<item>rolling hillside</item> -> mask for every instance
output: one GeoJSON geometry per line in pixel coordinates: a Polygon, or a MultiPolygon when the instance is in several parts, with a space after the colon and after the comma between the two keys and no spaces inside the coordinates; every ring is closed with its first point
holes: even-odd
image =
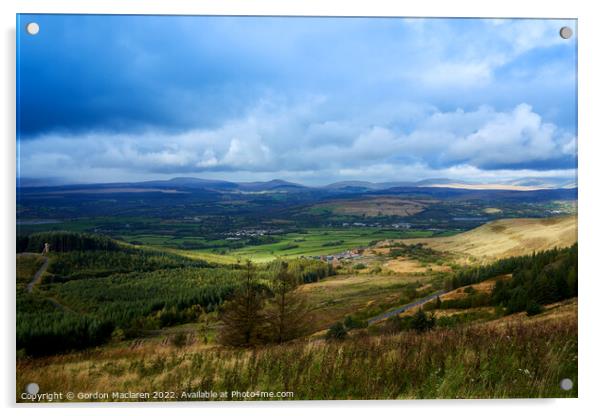
{"type": "Polygon", "coordinates": [[[537,251],[547,250],[556,247],[567,247],[577,242],[577,216],[571,216],[541,219],[505,219],[490,222],[467,232],[449,237],[441,237],[422,239],[403,240],[408,243],[423,243],[436,250],[450,252],[459,256],[466,256],[489,260],[513,256],[525,255],[537,251]]]}

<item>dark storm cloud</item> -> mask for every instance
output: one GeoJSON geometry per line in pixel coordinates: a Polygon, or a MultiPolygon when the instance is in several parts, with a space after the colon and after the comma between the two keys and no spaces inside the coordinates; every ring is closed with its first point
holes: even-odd
{"type": "Polygon", "coordinates": [[[542,171],[574,168],[576,136],[574,41],[562,41],[557,35],[558,21],[490,21],[466,20],[239,18],[131,16],[41,16],[21,16],[21,26],[34,19],[42,26],[39,36],[21,35],[19,50],[19,94],[20,176],[68,175],[74,169],[85,172],[86,180],[104,180],[109,173],[144,178],[158,174],[227,175],[234,179],[258,176],[324,181],[350,177],[362,169],[378,180],[378,170],[389,176],[407,174],[409,165],[422,175],[494,170],[542,171]]]}

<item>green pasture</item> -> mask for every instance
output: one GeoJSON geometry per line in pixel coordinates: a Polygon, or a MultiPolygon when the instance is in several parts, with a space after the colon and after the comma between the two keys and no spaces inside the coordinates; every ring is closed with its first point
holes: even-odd
{"type": "Polygon", "coordinates": [[[388,239],[414,238],[429,237],[433,235],[433,231],[402,231],[371,229],[329,229],[318,228],[314,229],[308,229],[306,233],[290,233],[283,236],[281,240],[275,243],[243,247],[243,248],[227,251],[226,255],[244,258],[249,258],[260,262],[272,260],[277,257],[290,257],[324,255],[330,255],[354,248],[367,246],[370,242],[388,239]]]}

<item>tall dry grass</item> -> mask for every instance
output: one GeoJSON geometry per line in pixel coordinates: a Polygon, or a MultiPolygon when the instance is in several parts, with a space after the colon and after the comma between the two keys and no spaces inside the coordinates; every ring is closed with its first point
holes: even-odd
{"type": "Polygon", "coordinates": [[[539,322],[476,326],[452,329],[439,329],[426,334],[406,333],[384,336],[358,335],[342,342],[298,341],[283,345],[249,349],[208,348],[200,351],[192,347],[180,349],[166,347],[158,350],[101,349],[74,354],[31,360],[20,360],[17,365],[17,392],[22,391],[27,383],[35,380],[43,391],[175,391],[179,395],[183,391],[294,391],[294,399],[352,399],[577,397],[577,386],[567,392],[559,388],[560,379],[567,378],[577,381],[577,321],[573,316],[569,319],[539,322]]]}

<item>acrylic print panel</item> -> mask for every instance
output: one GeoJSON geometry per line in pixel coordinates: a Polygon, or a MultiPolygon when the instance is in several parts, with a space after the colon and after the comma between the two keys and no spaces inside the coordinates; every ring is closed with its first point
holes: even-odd
{"type": "Polygon", "coordinates": [[[18,96],[16,400],[20,402],[391,399],[577,397],[577,136],[576,81],[577,26],[575,20],[184,16],[18,15],[18,96]]]}

